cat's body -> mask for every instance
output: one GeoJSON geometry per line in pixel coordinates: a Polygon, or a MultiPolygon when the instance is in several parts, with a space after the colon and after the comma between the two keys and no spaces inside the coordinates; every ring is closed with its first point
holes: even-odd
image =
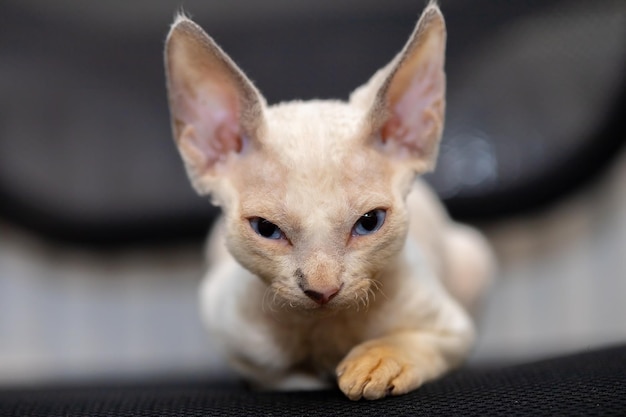
{"type": "Polygon", "coordinates": [[[377,277],[376,288],[345,310],[327,312],[309,311],[299,312],[274,300],[266,284],[239,264],[226,249],[222,224],[217,225],[211,237],[208,255],[211,267],[203,281],[200,294],[203,319],[236,369],[261,389],[307,389],[327,386],[335,379],[335,368],[354,346],[406,328],[422,329],[426,332],[447,332],[453,329],[458,333],[458,343],[451,347],[449,365],[454,366],[464,359],[474,340],[474,326],[463,306],[472,310],[486,283],[475,277],[488,278],[491,265],[485,243],[476,232],[463,226],[449,224],[438,204],[424,184],[418,181],[408,198],[410,218],[426,221],[426,227],[412,227],[406,244],[398,259],[377,277]],[[456,257],[455,271],[446,271],[440,260],[446,257],[456,257]],[[468,305],[459,305],[459,297],[468,305]],[[448,293],[458,293],[455,300],[448,293]]]}
{"type": "Polygon", "coordinates": [[[475,333],[469,313],[487,282],[491,271],[491,254],[479,233],[450,221],[434,195],[414,176],[433,168],[443,121],[445,81],[443,74],[444,24],[437,6],[429,5],[404,51],[351,96],[350,102],[330,101],[291,102],[268,107],[260,94],[235,65],[200,28],[186,18],[178,18],[169,35],[165,58],[175,137],[195,188],[224,208],[224,219],[214,232],[209,247],[210,268],[200,291],[203,318],[235,367],[254,384],[265,389],[296,389],[317,387],[335,379],[349,399],[374,398],[407,392],[459,364],[470,350],[475,333]]]}

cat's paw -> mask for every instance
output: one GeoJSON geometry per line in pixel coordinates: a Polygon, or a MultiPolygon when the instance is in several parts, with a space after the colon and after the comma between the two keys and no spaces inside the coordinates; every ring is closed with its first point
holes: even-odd
{"type": "Polygon", "coordinates": [[[423,378],[414,362],[402,350],[395,347],[383,344],[375,344],[358,346],[352,350],[342,362],[337,367],[338,384],[340,388],[349,399],[356,400],[363,398],[370,400],[379,399],[388,395],[401,395],[413,390],[422,384],[423,378]]]}

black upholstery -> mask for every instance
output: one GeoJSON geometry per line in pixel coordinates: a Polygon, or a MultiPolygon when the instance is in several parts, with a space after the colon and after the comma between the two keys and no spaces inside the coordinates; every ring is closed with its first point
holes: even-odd
{"type": "Polygon", "coordinates": [[[17,389],[0,391],[0,416],[56,416],[60,417],[83,416],[99,417],[108,416],[315,416],[488,416],[626,416],[626,345],[522,365],[489,370],[471,369],[459,370],[408,395],[371,402],[351,402],[337,390],[297,393],[257,393],[236,385],[213,382],[188,381],[138,384],[121,386],[108,385],[77,388],[61,388],[17,389]]]}

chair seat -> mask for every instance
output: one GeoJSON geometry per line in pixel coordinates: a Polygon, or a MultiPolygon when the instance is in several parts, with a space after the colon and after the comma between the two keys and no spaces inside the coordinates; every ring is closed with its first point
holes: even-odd
{"type": "Polygon", "coordinates": [[[171,381],[144,383],[80,387],[58,387],[0,390],[0,416],[130,416],[145,415],[166,417],[197,416],[278,416],[366,416],[370,415],[391,416],[423,415],[434,416],[472,415],[481,416],[497,415],[508,416],[599,415],[623,415],[626,408],[626,346],[617,346],[521,365],[489,369],[462,369],[406,395],[372,402],[365,401],[351,402],[337,390],[285,393],[265,393],[255,392],[233,383],[221,383],[217,381],[171,381]]]}

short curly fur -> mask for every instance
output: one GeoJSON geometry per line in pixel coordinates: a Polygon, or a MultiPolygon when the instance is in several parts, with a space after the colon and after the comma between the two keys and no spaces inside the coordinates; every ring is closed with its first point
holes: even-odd
{"type": "Polygon", "coordinates": [[[475,334],[470,314],[492,273],[492,256],[486,241],[474,229],[453,223],[428,188],[414,177],[434,168],[444,120],[445,94],[444,54],[446,32],[443,17],[435,2],[429,3],[404,49],[368,82],[353,93],[349,101],[298,101],[268,106],[256,87],[204,31],[184,15],[178,15],[168,36],[165,53],[168,93],[174,136],[194,188],[223,208],[223,219],[212,234],[209,247],[210,268],[200,290],[203,320],[235,367],[256,386],[266,389],[299,389],[319,387],[334,380],[350,399],[373,399],[406,393],[458,365],[469,352],[475,334]],[[354,226],[368,213],[380,220],[380,229],[358,234],[354,226]],[[265,238],[254,226],[261,218],[271,222],[265,238]]]}

